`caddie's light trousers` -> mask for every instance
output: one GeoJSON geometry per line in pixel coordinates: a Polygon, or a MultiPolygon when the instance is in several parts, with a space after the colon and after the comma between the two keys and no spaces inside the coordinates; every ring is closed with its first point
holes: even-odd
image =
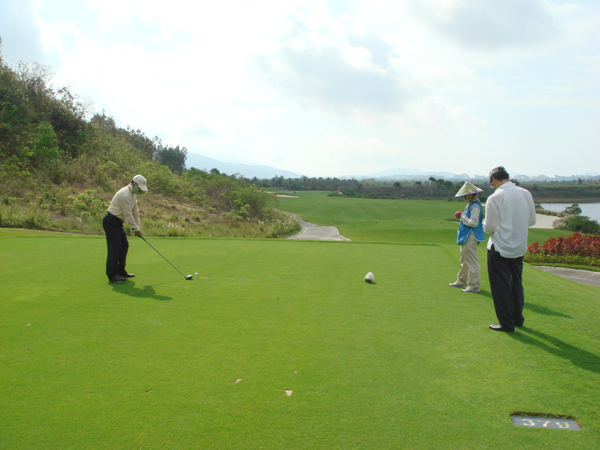
{"type": "Polygon", "coordinates": [[[480,266],[478,256],[478,245],[479,243],[475,238],[473,233],[471,233],[464,244],[460,246],[460,260],[461,268],[457,275],[457,282],[460,284],[464,284],[476,289],[480,289],[481,275],[480,266]]]}

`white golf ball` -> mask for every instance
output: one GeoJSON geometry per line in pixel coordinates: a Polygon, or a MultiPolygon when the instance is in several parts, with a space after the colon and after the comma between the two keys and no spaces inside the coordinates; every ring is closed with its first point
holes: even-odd
{"type": "Polygon", "coordinates": [[[195,276],[198,276],[198,272],[197,273],[196,271],[195,276]]]}

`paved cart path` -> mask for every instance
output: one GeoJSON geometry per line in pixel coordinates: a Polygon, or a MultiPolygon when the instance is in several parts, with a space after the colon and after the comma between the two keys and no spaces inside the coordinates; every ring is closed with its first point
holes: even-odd
{"type": "Polygon", "coordinates": [[[299,223],[303,229],[299,233],[287,239],[332,241],[350,241],[350,239],[341,236],[337,228],[332,226],[319,226],[307,222],[301,221],[299,223]]]}
{"type": "Polygon", "coordinates": [[[549,273],[583,284],[600,287],[600,272],[589,271],[587,270],[575,269],[558,267],[542,266],[535,266],[537,268],[549,273]]]}
{"type": "Polygon", "coordinates": [[[560,219],[560,218],[556,216],[548,215],[536,214],[536,224],[529,228],[553,229],[554,227],[553,225],[556,220],[560,219]]]}

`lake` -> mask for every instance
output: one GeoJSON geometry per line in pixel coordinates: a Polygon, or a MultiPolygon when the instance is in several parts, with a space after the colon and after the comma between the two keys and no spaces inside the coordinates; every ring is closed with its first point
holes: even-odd
{"type": "MultiPolygon", "coordinates": [[[[580,207],[582,211],[581,215],[590,217],[592,219],[600,221],[600,203],[579,203],[579,207],[580,207]]],[[[548,211],[561,212],[566,208],[573,205],[568,203],[541,203],[541,206],[548,211]]]]}

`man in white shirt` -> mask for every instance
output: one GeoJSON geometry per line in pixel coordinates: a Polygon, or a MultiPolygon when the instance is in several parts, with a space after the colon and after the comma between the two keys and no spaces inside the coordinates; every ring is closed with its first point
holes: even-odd
{"type": "Polygon", "coordinates": [[[490,236],[487,247],[488,251],[487,260],[489,280],[496,313],[499,323],[488,327],[494,331],[513,332],[515,327],[523,326],[524,291],[522,283],[523,257],[527,250],[528,228],[536,223],[536,215],[533,199],[529,191],[521,188],[509,181],[509,175],[503,166],[498,166],[489,173],[490,184],[496,191],[487,199],[484,229],[490,236]]]}
{"type": "Polygon", "coordinates": [[[137,195],[147,191],[147,180],[141,175],[137,175],[133,178],[131,183],[119,190],[115,195],[112,200],[107,213],[103,219],[103,225],[106,235],[108,253],[106,265],[106,274],[110,282],[120,282],[136,276],[127,272],[125,266],[129,246],[126,233],[123,227],[124,222],[127,222],[134,232],[137,237],[142,237],[137,200],[137,195]]]}

